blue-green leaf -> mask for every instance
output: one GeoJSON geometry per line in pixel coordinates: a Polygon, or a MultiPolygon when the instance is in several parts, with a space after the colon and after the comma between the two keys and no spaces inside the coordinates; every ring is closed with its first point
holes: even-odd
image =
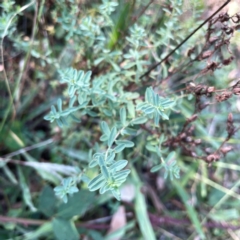
{"type": "Polygon", "coordinates": [[[163,166],[164,165],[161,164],[157,165],[152,168],[151,168],[150,172],[152,172],[152,173],[160,170],[163,166]]]}
{"type": "Polygon", "coordinates": [[[131,128],[128,127],[128,128],[123,129],[121,132],[122,135],[126,134],[127,135],[137,135],[137,132],[138,130],[131,128]]]}
{"type": "Polygon", "coordinates": [[[106,167],[107,166],[101,166],[101,171],[106,181],[109,179],[109,173],[106,167]]]}
{"type": "Polygon", "coordinates": [[[123,126],[127,125],[126,124],[126,108],[124,107],[123,106],[120,110],[120,119],[123,126]]]}
{"type": "Polygon", "coordinates": [[[118,161],[114,163],[114,164],[109,167],[109,170],[112,171],[119,171],[123,169],[128,163],[128,161],[126,160],[118,160],[118,161]]]}
{"type": "Polygon", "coordinates": [[[91,188],[98,184],[100,181],[104,180],[104,178],[103,174],[100,174],[94,178],[89,182],[88,187],[89,188],[91,188]]]}
{"type": "Polygon", "coordinates": [[[77,230],[73,222],[72,221],[58,218],[54,218],[52,222],[53,231],[55,236],[57,240],[67,240],[65,239],[72,240],[77,240],[79,239],[79,235],[77,230]]]}
{"type": "Polygon", "coordinates": [[[102,133],[108,136],[110,135],[110,130],[106,122],[104,121],[102,121],[100,125],[102,133]]]}
{"type": "Polygon", "coordinates": [[[62,110],[62,100],[60,99],[58,99],[57,104],[59,112],[63,111],[62,110]]]}
{"type": "Polygon", "coordinates": [[[117,145],[121,145],[124,144],[126,148],[129,148],[134,146],[134,143],[132,141],[126,140],[118,140],[116,141],[115,141],[117,145]]]}
{"type": "Polygon", "coordinates": [[[111,147],[115,139],[116,133],[117,135],[117,131],[116,127],[113,127],[109,136],[108,143],[108,147],[111,147]]]}
{"type": "Polygon", "coordinates": [[[116,153],[120,153],[119,152],[123,151],[124,147],[125,149],[125,144],[121,144],[117,145],[114,149],[115,154],[116,153]]]}
{"type": "Polygon", "coordinates": [[[71,217],[75,216],[82,216],[86,211],[92,203],[94,200],[94,194],[90,192],[87,190],[80,190],[80,191],[76,193],[69,197],[69,199],[67,203],[62,203],[58,208],[56,216],[67,219],[73,218],[71,217]]]}
{"type": "Polygon", "coordinates": [[[131,124],[136,125],[141,124],[145,124],[143,123],[147,122],[148,119],[145,117],[140,117],[133,119],[131,122],[131,124]]]}
{"type": "Polygon", "coordinates": [[[94,159],[88,164],[89,168],[92,168],[98,165],[98,162],[94,159]]]}

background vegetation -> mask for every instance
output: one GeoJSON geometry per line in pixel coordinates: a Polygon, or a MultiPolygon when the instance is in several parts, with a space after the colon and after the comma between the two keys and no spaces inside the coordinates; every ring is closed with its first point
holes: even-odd
{"type": "Polygon", "coordinates": [[[57,239],[61,240],[96,239],[240,239],[239,149],[240,91],[239,73],[240,5],[238,1],[206,1],[160,0],[102,1],[66,0],[16,1],[3,0],[1,4],[0,21],[1,58],[0,63],[0,203],[0,239],[57,239]]]}

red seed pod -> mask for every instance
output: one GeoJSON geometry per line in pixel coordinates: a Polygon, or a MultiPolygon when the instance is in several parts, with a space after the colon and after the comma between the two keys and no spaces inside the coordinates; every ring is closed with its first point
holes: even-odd
{"type": "Polygon", "coordinates": [[[232,90],[233,94],[238,95],[240,95],[240,88],[235,88],[232,90]]]}
{"type": "Polygon", "coordinates": [[[201,56],[200,55],[200,60],[208,58],[213,54],[213,51],[208,50],[208,51],[203,52],[201,56]]]}
{"type": "Polygon", "coordinates": [[[179,137],[182,139],[184,139],[186,137],[186,133],[181,133],[179,137]]]}
{"type": "Polygon", "coordinates": [[[187,53],[187,56],[190,57],[190,55],[194,53],[195,49],[195,47],[191,48],[190,48],[187,53]]]}
{"type": "Polygon", "coordinates": [[[223,29],[227,35],[232,34],[234,32],[234,28],[230,27],[227,27],[223,29]]]}
{"type": "Polygon", "coordinates": [[[233,117],[232,113],[229,113],[228,116],[228,120],[226,120],[230,123],[233,123],[233,117]]]}
{"type": "Polygon", "coordinates": [[[210,163],[214,161],[216,161],[220,159],[220,156],[217,154],[211,154],[207,156],[206,160],[209,164],[210,163]]]}
{"type": "Polygon", "coordinates": [[[231,20],[235,23],[239,23],[240,21],[240,15],[238,13],[236,14],[235,15],[231,17],[231,20]]]}
{"type": "Polygon", "coordinates": [[[209,43],[211,44],[215,42],[220,38],[218,37],[214,36],[209,38],[209,43]]]}
{"type": "Polygon", "coordinates": [[[214,92],[215,91],[215,87],[213,86],[211,86],[207,88],[207,92],[210,93],[214,92]]]}
{"type": "Polygon", "coordinates": [[[228,23],[227,22],[230,18],[228,14],[226,13],[224,14],[219,14],[219,21],[223,23],[224,24],[228,23]]]}
{"type": "Polygon", "coordinates": [[[197,145],[201,144],[202,140],[201,139],[197,139],[193,142],[197,145]]]}
{"type": "Polygon", "coordinates": [[[225,66],[230,64],[234,59],[234,57],[232,56],[228,58],[223,60],[222,62],[223,66],[224,64],[225,66]]]}
{"type": "Polygon", "coordinates": [[[233,148],[232,146],[225,146],[226,147],[223,147],[219,150],[224,154],[226,154],[234,149],[233,148]]]}
{"type": "Polygon", "coordinates": [[[187,120],[188,122],[192,122],[196,120],[198,117],[198,116],[199,115],[195,114],[193,115],[189,118],[187,120]]]}
{"type": "Polygon", "coordinates": [[[209,106],[210,103],[208,102],[203,104],[202,103],[199,107],[199,110],[202,110],[208,106],[209,106]]]}
{"type": "Polygon", "coordinates": [[[215,98],[218,102],[222,102],[227,100],[232,96],[232,92],[226,92],[228,91],[221,93],[223,94],[217,95],[215,97],[215,98]]]}
{"type": "Polygon", "coordinates": [[[234,25],[234,30],[239,30],[240,28],[240,24],[239,24],[235,26],[234,25]]]}

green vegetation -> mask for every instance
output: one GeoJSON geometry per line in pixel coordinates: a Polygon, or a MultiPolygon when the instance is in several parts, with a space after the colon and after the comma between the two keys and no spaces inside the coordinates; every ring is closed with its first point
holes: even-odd
{"type": "Polygon", "coordinates": [[[217,12],[210,12],[203,0],[194,1],[172,0],[159,1],[121,0],[67,0],[15,1],[2,0],[0,16],[0,38],[1,42],[0,77],[1,106],[0,111],[0,182],[1,186],[0,195],[0,239],[94,240],[109,239],[224,239],[239,239],[240,197],[238,190],[240,183],[238,178],[239,164],[239,106],[240,82],[238,78],[240,13],[230,15],[222,10],[230,1],[217,5],[217,12]]]}

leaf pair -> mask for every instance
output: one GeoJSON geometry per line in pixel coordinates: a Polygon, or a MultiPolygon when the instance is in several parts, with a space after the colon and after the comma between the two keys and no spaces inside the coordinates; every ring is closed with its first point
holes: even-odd
{"type": "Polygon", "coordinates": [[[162,163],[153,167],[150,171],[153,172],[159,171],[162,168],[166,169],[165,170],[164,176],[165,180],[170,174],[170,178],[172,181],[174,177],[176,178],[180,178],[180,168],[175,164],[177,164],[176,160],[173,159],[175,155],[175,152],[171,152],[164,161],[161,157],[162,163]]]}
{"type": "Polygon", "coordinates": [[[63,179],[62,184],[61,186],[58,186],[54,188],[55,194],[61,198],[63,199],[64,203],[67,203],[68,199],[67,194],[73,195],[72,194],[77,192],[79,191],[77,187],[76,186],[76,181],[71,177],[70,177],[68,178],[63,179]]]}
{"type": "Polygon", "coordinates": [[[80,95],[82,92],[86,92],[89,91],[90,81],[89,83],[92,72],[90,71],[86,72],[86,74],[84,74],[84,71],[80,70],[79,72],[78,70],[71,68],[66,69],[68,70],[63,71],[59,71],[60,76],[62,81],[68,83],[68,93],[70,97],[70,98],[74,96],[76,91],[78,90],[80,95]]]}
{"type": "Polygon", "coordinates": [[[74,102],[76,99],[77,98],[72,98],[69,104],[69,108],[63,111],[62,108],[62,100],[60,99],[58,99],[57,104],[58,112],[53,104],[51,107],[51,110],[49,114],[45,116],[44,115],[44,119],[49,121],[52,122],[56,120],[57,124],[62,128],[63,126],[67,126],[67,124],[66,117],[70,116],[74,121],[79,122],[80,122],[72,113],[78,110],[81,107],[73,107],[74,102]]]}
{"type": "Polygon", "coordinates": [[[144,114],[146,116],[150,118],[154,118],[154,122],[156,126],[159,124],[160,117],[165,120],[169,120],[168,114],[170,109],[175,105],[175,102],[173,100],[160,97],[160,96],[153,91],[152,87],[150,87],[146,89],[145,96],[145,102],[138,104],[137,109],[137,110],[141,110],[144,114]]]}
{"type": "MultiPolygon", "coordinates": [[[[114,196],[119,200],[120,200],[120,196],[118,188],[126,179],[130,171],[129,169],[123,170],[122,169],[128,164],[128,160],[122,160],[114,161],[115,154],[116,153],[112,152],[107,156],[107,159],[104,159],[105,155],[98,153],[94,155],[94,159],[89,163],[89,167],[93,167],[94,166],[99,165],[101,172],[101,173],[89,182],[88,187],[90,191],[95,191],[99,189],[100,193],[101,194],[102,194],[108,191],[111,191],[114,196]]],[[[125,144],[127,144],[126,141],[125,144]]]]}

